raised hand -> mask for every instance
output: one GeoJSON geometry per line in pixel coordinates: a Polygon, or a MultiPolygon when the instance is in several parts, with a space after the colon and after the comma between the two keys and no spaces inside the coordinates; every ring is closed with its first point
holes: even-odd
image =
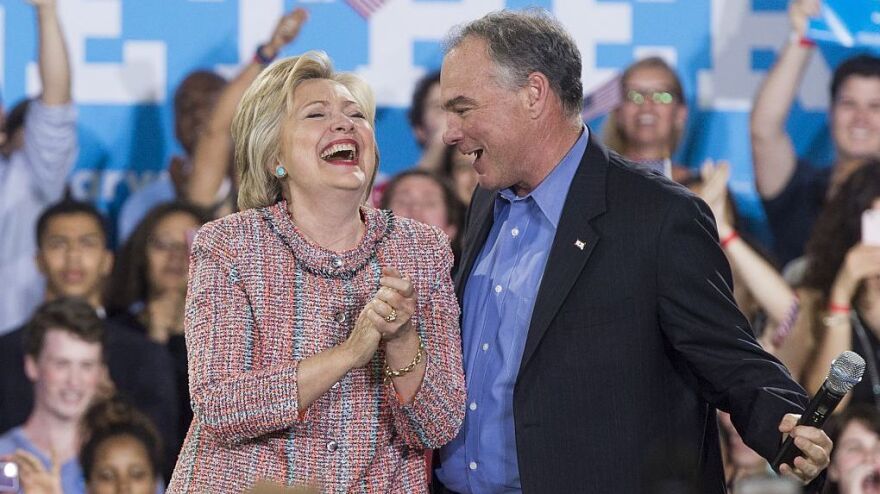
{"type": "Polygon", "coordinates": [[[859,242],[848,251],[832,286],[832,302],[845,305],[849,304],[860,282],[871,277],[880,276],[880,246],[867,245],[859,242]]]}
{"type": "Polygon", "coordinates": [[[274,57],[283,47],[295,40],[302,26],[308,18],[307,12],[303,8],[298,8],[281,17],[274,30],[269,41],[264,47],[265,55],[274,57]]]}
{"type": "Polygon", "coordinates": [[[730,175],[730,168],[728,162],[724,161],[720,161],[716,163],[711,160],[706,160],[702,166],[700,172],[702,180],[702,184],[697,190],[697,194],[710,206],[716,221],[719,230],[719,234],[723,236],[725,227],[730,227],[727,217],[728,183],[730,175]]]}
{"type": "Polygon", "coordinates": [[[806,33],[810,17],[818,16],[821,8],[821,0],[791,0],[788,11],[793,31],[800,37],[804,37],[806,33]]]}
{"type": "Polygon", "coordinates": [[[50,452],[52,466],[48,470],[37,457],[24,450],[18,450],[11,455],[3,458],[3,460],[14,462],[18,467],[21,490],[22,494],[63,494],[61,484],[60,463],[54,451],[50,452]]]}

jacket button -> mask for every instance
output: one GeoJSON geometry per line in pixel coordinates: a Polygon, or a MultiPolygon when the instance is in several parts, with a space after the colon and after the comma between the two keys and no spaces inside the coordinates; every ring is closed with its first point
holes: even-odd
{"type": "Polygon", "coordinates": [[[331,440],[327,442],[326,447],[327,451],[332,453],[333,452],[337,451],[338,447],[337,441],[331,440]]]}
{"type": "Polygon", "coordinates": [[[345,312],[340,311],[334,315],[334,319],[336,322],[341,324],[345,322],[347,318],[345,312]]]}

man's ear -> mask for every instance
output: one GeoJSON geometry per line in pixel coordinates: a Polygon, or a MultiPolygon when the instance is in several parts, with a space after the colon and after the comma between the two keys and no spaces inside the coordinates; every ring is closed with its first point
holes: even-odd
{"type": "Polygon", "coordinates": [[[108,277],[111,273],[113,268],[115,257],[112,251],[106,248],[104,256],[101,263],[100,270],[102,277],[104,278],[108,277]]]}
{"type": "Polygon", "coordinates": [[[35,357],[32,355],[29,354],[25,355],[24,364],[25,373],[28,379],[33,383],[37,382],[39,375],[39,371],[35,357]]]}
{"type": "Polygon", "coordinates": [[[679,104],[675,114],[675,121],[676,129],[681,133],[683,133],[685,128],[689,112],[687,106],[683,104],[679,104]]]}
{"type": "Polygon", "coordinates": [[[39,248],[34,258],[34,261],[38,270],[44,277],[48,275],[48,269],[44,258],[43,257],[42,252],[39,248]]]}
{"type": "Polygon", "coordinates": [[[552,90],[549,79],[542,73],[536,71],[529,74],[524,90],[524,101],[528,115],[532,118],[537,118],[543,114],[547,109],[548,104],[555,95],[552,90]]]}

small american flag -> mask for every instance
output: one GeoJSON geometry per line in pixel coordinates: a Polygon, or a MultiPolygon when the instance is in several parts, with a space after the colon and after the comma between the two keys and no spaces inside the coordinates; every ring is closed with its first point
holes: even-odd
{"type": "Polygon", "coordinates": [[[582,116],[584,122],[588,122],[596,118],[606,115],[620,104],[622,100],[622,96],[620,86],[622,75],[618,74],[595,88],[588,94],[584,98],[582,116]]]}
{"type": "Polygon", "coordinates": [[[362,17],[366,20],[373,14],[381,8],[385,2],[385,0],[346,0],[346,3],[356,11],[362,17]]]}

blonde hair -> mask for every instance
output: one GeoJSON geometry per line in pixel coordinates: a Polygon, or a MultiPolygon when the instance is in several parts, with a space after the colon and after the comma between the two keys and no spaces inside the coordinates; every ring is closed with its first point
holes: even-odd
{"type": "MultiPolygon", "coordinates": [[[[669,76],[672,82],[671,91],[678,105],[686,105],[684,98],[683,89],[680,79],[672,67],[662,58],[655,56],[651,56],[638,61],[627,67],[620,78],[621,104],[623,104],[626,98],[625,87],[636,70],[645,68],[665,71],[669,76]]],[[[621,126],[616,117],[616,109],[607,116],[603,128],[603,140],[606,146],[622,154],[627,154],[629,144],[621,126]]],[[[683,129],[674,128],[670,136],[668,147],[668,157],[675,153],[683,133],[683,129]]]]}
{"type": "MultiPolygon", "coordinates": [[[[235,145],[235,159],[236,171],[239,182],[238,205],[240,210],[270,206],[282,198],[281,183],[270,170],[280,156],[282,128],[293,107],[294,93],[298,86],[305,81],[313,79],[326,79],[340,83],[348,89],[360,107],[371,127],[375,128],[375,100],[371,89],[363,80],[354,74],[335,71],[328,56],[323,51],[309,51],[299,56],[280,59],[261,72],[242,97],[232,123],[232,135],[235,145]]],[[[378,149],[375,148],[376,166],[370,179],[365,197],[368,197],[378,166],[378,149]]]]}

